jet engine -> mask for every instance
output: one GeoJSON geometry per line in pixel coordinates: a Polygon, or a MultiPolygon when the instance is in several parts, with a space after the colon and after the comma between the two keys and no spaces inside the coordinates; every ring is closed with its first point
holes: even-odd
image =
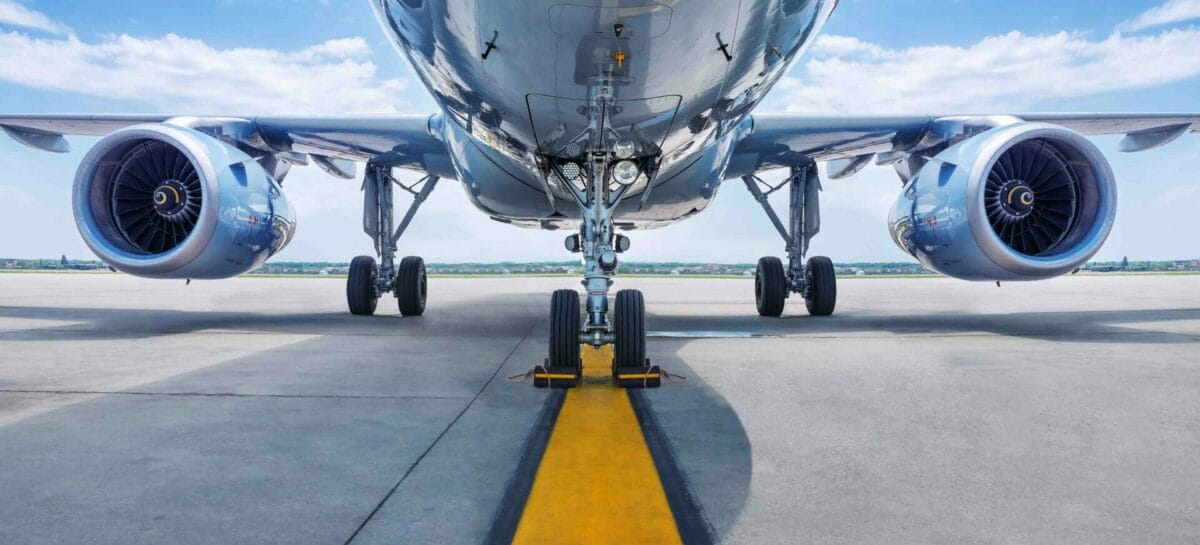
{"type": "Polygon", "coordinates": [[[929,268],[949,276],[970,280],[1037,280],[1063,275],[1080,267],[1100,249],[1113,225],[1116,207],[1116,184],[1110,165],[1096,146],[1078,133],[1059,126],[1039,123],[1017,123],[988,130],[955,144],[933,158],[912,178],[893,207],[889,223],[894,242],[929,268]]]}
{"type": "Polygon", "coordinates": [[[216,279],[236,276],[261,266],[268,258],[284,248],[294,234],[295,216],[279,185],[256,160],[229,143],[190,128],[166,124],[127,127],[104,138],[85,157],[77,173],[73,193],[73,206],[76,223],[85,242],[99,258],[114,268],[133,275],[152,278],[216,279]]]}

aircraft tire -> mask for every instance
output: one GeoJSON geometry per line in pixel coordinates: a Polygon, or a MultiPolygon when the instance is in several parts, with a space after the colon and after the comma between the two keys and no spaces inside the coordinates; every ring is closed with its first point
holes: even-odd
{"type": "Polygon", "coordinates": [[[399,265],[396,276],[395,291],[400,313],[404,316],[409,317],[421,316],[425,312],[427,295],[427,276],[425,264],[421,257],[410,256],[404,258],[399,265]]]}
{"type": "Polygon", "coordinates": [[[354,315],[366,316],[373,315],[376,311],[378,300],[375,290],[375,284],[378,273],[378,267],[374,258],[369,256],[359,256],[352,259],[347,280],[347,299],[350,312],[354,315]]]}
{"type": "Polygon", "coordinates": [[[579,295],[576,291],[568,289],[554,291],[552,297],[550,315],[550,332],[548,362],[550,367],[567,367],[579,369],[581,365],[579,336],[581,320],[581,315],[579,295]]]}
{"type": "Polygon", "coordinates": [[[806,268],[806,280],[808,287],[808,295],[806,299],[806,306],[811,316],[831,316],[835,310],[837,293],[836,282],[836,274],[832,260],[823,256],[814,256],[808,260],[806,268]]]}
{"type": "Polygon", "coordinates": [[[644,296],[639,290],[622,290],[617,293],[613,313],[614,353],[614,366],[618,368],[625,367],[646,367],[646,336],[644,296]]]}
{"type": "Polygon", "coordinates": [[[765,317],[781,317],[784,308],[788,291],[787,279],[781,260],[776,257],[762,257],[758,263],[755,278],[755,292],[756,304],[759,315],[765,317]]]}

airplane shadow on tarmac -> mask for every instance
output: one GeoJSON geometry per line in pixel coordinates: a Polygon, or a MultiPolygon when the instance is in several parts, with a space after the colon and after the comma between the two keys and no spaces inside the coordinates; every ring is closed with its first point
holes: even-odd
{"type": "Polygon", "coordinates": [[[848,313],[824,319],[798,315],[776,319],[760,318],[749,305],[744,315],[673,315],[651,312],[647,318],[648,328],[660,338],[651,339],[650,353],[666,370],[687,375],[691,381],[683,387],[667,386],[646,395],[674,452],[674,457],[709,527],[710,534],[720,541],[729,536],[749,499],[753,470],[752,446],[736,410],[687,363],[697,352],[687,350],[688,344],[704,338],[788,337],[820,339],[840,338],[852,343],[857,338],[892,335],[946,337],[995,336],[1063,342],[1096,343],[1200,343],[1200,335],[1168,331],[1159,324],[1188,320],[1200,320],[1200,309],[1104,311],[1026,312],[994,315],[972,314],[879,315],[848,313]]]}
{"type": "Polygon", "coordinates": [[[1136,324],[1190,320],[1200,320],[1200,308],[1113,311],[1022,312],[1005,314],[980,314],[976,313],[893,315],[839,314],[831,317],[787,316],[777,319],[765,319],[755,315],[705,316],[653,315],[652,329],[662,331],[704,331],[719,337],[722,331],[733,334],[748,333],[758,336],[798,336],[828,337],[877,333],[912,335],[957,336],[985,334],[1019,338],[1035,338],[1060,341],[1114,343],[1200,343],[1199,335],[1157,330],[1152,327],[1129,327],[1136,324]]]}
{"type": "MultiPolygon", "coordinates": [[[[503,296],[475,303],[469,307],[488,307],[488,312],[471,311],[467,320],[452,307],[433,308],[422,318],[406,318],[387,314],[367,320],[342,312],[273,314],[220,311],[181,311],[161,309],[88,309],[0,306],[0,318],[61,321],[69,324],[0,332],[0,341],[53,340],[77,336],[99,339],[134,339],[207,330],[231,330],[264,333],[374,335],[410,336],[423,334],[485,336],[505,336],[517,323],[528,324],[545,317],[543,296],[503,296]]],[[[1200,319],[1200,308],[1108,311],[1025,312],[1002,314],[983,313],[891,315],[841,314],[822,319],[799,315],[768,320],[754,315],[752,306],[745,314],[688,316],[647,313],[651,331],[704,332],[720,337],[724,333],[763,336],[827,336],[881,332],[896,334],[962,335],[983,334],[1066,341],[1139,343],[1200,342],[1200,336],[1127,326],[1134,324],[1200,319]]]]}

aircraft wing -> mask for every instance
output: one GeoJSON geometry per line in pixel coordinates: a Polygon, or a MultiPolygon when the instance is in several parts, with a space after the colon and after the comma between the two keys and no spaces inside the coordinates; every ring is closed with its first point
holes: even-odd
{"type": "Polygon", "coordinates": [[[879,164],[895,164],[914,154],[935,149],[955,138],[1013,122],[1045,122],[1065,127],[1089,136],[1116,134],[1126,134],[1120,146],[1121,151],[1132,152],[1148,150],[1171,142],[1188,132],[1200,132],[1200,113],[1190,114],[1042,114],[931,116],[863,116],[837,117],[796,114],[776,114],[754,115],[749,133],[738,144],[727,175],[730,179],[761,171],[798,165],[807,158],[830,163],[830,177],[837,178],[849,176],[872,162],[879,164]]]}
{"type": "Polygon", "coordinates": [[[71,149],[64,135],[103,136],[126,127],[150,123],[174,123],[233,140],[266,153],[281,154],[285,159],[301,162],[311,159],[328,172],[345,177],[347,173],[346,161],[362,162],[375,161],[392,166],[423,171],[444,178],[456,178],[446,147],[429,129],[435,118],[429,115],[397,115],[327,118],[281,117],[226,117],[155,115],[0,115],[0,129],[22,144],[44,151],[64,153],[71,149]]]}

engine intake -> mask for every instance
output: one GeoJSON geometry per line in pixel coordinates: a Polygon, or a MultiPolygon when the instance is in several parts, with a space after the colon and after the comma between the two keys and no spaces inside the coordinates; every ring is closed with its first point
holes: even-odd
{"type": "Polygon", "coordinates": [[[253,158],[231,145],[193,129],[166,124],[135,126],[115,132],[98,143],[85,157],[76,176],[73,197],[76,223],[84,240],[99,258],[120,271],[144,277],[210,279],[231,277],[253,270],[287,245],[295,230],[295,215],[277,183],[253,158]]]}
{"type": "Polygon", "coordinates": [[[181,151],[161,141],[146,140],[134,144],[117,163],[110,193],[112,214],[115,225],[127,243],[146,254],[161,254],[178,246],[194,230],[199,219],[203,197],[199,174],[193,165],[181,151]]]}
{"type": "Polygon", "coordinates": [[[889,223],[895,243],[930,268],[949,276],[972,280],[1037,280],[1065,274],[1081,266],[1099,250],[1111,230],[1116,211],[1116,187],[1113,171],[1101,152],[1088,139],[1063,127],[1038,123],[1020,123],[992,129],[955,145],[930,160],[908,184],[893,208],[889,223]]]}

